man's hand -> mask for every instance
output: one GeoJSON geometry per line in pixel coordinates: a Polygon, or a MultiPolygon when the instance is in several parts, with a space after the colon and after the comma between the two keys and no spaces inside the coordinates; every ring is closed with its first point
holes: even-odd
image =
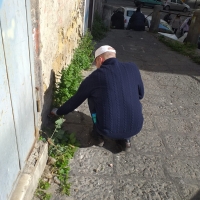
{"type": "Polygon", "coordinates": [[[57,115],[57,113],[56,113],[58,109],[59,108],[53,108],[51,112],[51,114],[55,115],[56,117],[57,115]]]}

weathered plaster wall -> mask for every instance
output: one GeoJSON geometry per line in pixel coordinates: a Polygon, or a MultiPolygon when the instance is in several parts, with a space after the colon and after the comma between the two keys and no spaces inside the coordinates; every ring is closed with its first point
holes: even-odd
{"type": "Polygon", "coordinates": [[[44,93],[49,86],[50,82],[49,78],[51,73],[52,68],[56,74],[59,71],[65,66],[70,63],[74,48],[77,47],[77,42],[79,38],[82,34],[82,25],[83,19],[81,15],[80,9],[82,5],[81,0],[68,0],[46,1],[40,0],[40,34],[42,49],[40,56],[42,66],[43,78],[43,87],[44,93]]]}
{"type": "Polygon", "coordinates": [[[64,67],[66,67],[70,62],[73,55],[73,50],[77,47],[78,41],[82,35],[83,31],[83,22],[84,0],[45,0],[47,1],[39,0],[31,0],[32,6],[32,12],[33,36],[35,51],[35,67],[36,85],[39,89],[38,96],[40,97],[42,121],[45,126],[48,120],[46,115],[50,112],[52,100],[52,91],[54,84],[54,75],[64,67]]]}

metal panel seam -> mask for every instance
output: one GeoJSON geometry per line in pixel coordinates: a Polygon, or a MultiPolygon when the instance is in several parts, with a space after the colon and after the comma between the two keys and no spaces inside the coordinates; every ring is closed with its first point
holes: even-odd
{"type": "Polygon", "coordinates": [[[39,137],[38,136],[37,131],[37,116],[36,103],[36,99],[34,91],[35,91],[34,76],[34,60],[32,56],[33,55],[31,49],[33,49],[32,46],[33,48],[32,41],[30,35],[32,28],[31,22],[29,21],[30,17],[30,15],[28,18],[28,8],[30,11],[30,2],[29,0],[25,0],[26,19],[27,23],[27,32],[28,40],[29,56],[30,68],[31,80],[32,92],[33,108],[34,117],[35,131],[35,138],[39,137]],[[26,2],[28,1],[29,3],[26,2]]]}

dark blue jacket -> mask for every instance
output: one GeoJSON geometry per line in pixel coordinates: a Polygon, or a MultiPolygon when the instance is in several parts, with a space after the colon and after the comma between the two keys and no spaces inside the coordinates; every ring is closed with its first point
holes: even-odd
{"type": "Polygon", "coordinates": [[[142,106],[140,102],[144,95],[144,89],[143,84],[140,73],[136,65],[132,63],[124,63],[120,62],[115,58],[110,58],[105,61],[100,68],[96,70],[87,77],[81,84],[76,94],[72,97],[57,110],[57,115],[62,115],[67,114],[77,108],[81,104],[88,98],[92,98],[94,102],[96,111],[97,127],[100,132],[105,135],[112,138],[118,139],[127,138],[132,136],[136,134],[141,130],[143,123],[142,106]]]}
{"type": "Polygon", "coordinates": [[[111,18],[112,26],[113,28],[118,29],[124,29],[124,13],[119,11],[115,13],[114,13],[111,18]]]}
{"type": "Polygon", "coordinates": [[[140,13],[142,12],[137,12],[137,10],[131,17],[129,21],[128,28],[128,29],[132,29],[136,31],[145,31],[145,18],[144,14],[140,13]]]}

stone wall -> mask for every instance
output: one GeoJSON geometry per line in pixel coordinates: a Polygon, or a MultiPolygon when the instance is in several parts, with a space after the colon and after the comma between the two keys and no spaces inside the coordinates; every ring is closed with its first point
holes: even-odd
{"type": "Polygon", "coordinates": [[[41,112],[37,114],[41,117],[42,123],[44,126],[47,124],[48,120],[47,116],[51,109],[53,89],[55,76],[63,67],[67,67],[70,62],[73,55],[73,51],[77,46],[79,40],[83,32],[84,0],[58,0],[54,1],[50,0],[42,1],[44,0],[31,0],[31,10],[33,31],[33,35],[35,55],[34,57],[35,61],[35,78],[36,86],[38,89],[37,95],[40,100],[41,108],[41,112]]]}

